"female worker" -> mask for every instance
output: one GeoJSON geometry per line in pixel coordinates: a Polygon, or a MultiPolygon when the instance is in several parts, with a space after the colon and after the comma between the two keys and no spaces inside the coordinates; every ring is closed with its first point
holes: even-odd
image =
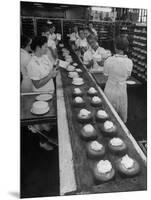
{"type": "Polygon", "coordinates": [[[125,124],[127,120],[127,109],[128,105],[127,100],[127,86],[126,81],[127,79],[131,74],[132,69],[133,65],[132,61],[126,56],[128,55],[124,55],[124,51],[128,48],[128,44],[129,44],[127,39],[122,37],[118,36],[115,41],[115,51],[117,53],[113,56],[107,59],[104,64],[104,74],[108,76],[108,79],[104,91],[107,97],[119,115],[125,124]]]}
{"type": "Polygon", "coordinates": [[[34,38],[31,45],[31,49],[33,50],[34,54],[27,67],[28,73],[29,76],[32,81],[32,87],[33,91],[46,91],[44,92],[54,91],[54,86],[53,81],[52,79],[57,75],[57,71],[56,68],[53,68],[53,63],[49,60],[47,54],[46,56],[48,46],[47,45],[47,38],[44,36],[41,36],[34,38]]]}
{"type": "Polygon", "coordinates": [[[91,31],[92,31],[95,36],[97,36],[97,31],[94,29],[93,24],[92,22],[89,22],[88,26],[91,31]]]}
{"type": "Polygon", "coordinates": [[[30,49],[31,50],[30,46],[32,39],[24,35],[22,35],[21,38],[21,46],[20,63],[20,67],[22,78],[21,87],[21,91],[22,93],[29,92],[31,91],[32,87],[31,81],[29,77],[28,78],[27,70],[27,66],[31,59],[31,55],[29,53],[30,49]]]}
{"type": "MultiPolygon", "coordinates": [[[[34,54],[27,67],[28,72],[28,76],[29,76],[32,82],[32,89],[33,91],[46,92],[54,92],[54,85],[53,78],[56,77],[57,73],[57,69],[56,68],[50,60],[46,54],[47,52],[47,38],[44,36],[39,36],[35,38],[34,38],[31,45],[31,49],[33,50],[34,54]]],[[[31,131],[35,133],[39,131],[45,131],[50,132],[51,128],[50,124],[36,124],[28,127],[31,131]]],[[[48,141],[42,140],[41,139],[40,146],[46,150],[52,150],[52,146],[50,145],[48,141]]]]}
{"type": "Polygon", "coordinates": [[[84,31],[85,30],[81,29],[79,31],[79,37],[76,41],[75,43],[77,51],[78,50],[79,50],[81,55],[82,55],[86,52],[84,51],[87,51],[88,47],[88,43],[84,33],[84,31]]]}
{"type": "Polygon", "coordinates": [[[103,66],[105,59],[107,59],[107,57],[111,55],[110,51],[103,49],[105,48],[100,47],[95,36],[93,35],[89,35],[87,38],[87,39],[89,46],[88,50],[84,53],[84,59],[83,57],[84,63],[89,70],[91,68],[96,70],[100,69],[98,70],[103,70],[102,66],[103,66]]]}
{"type": "MultiPolygon", "coordinates": [[[[41,36],[43,36],[47,37],[47,47],[48,45],[47,51],[47,55],[51,62],[54,64],[58,56],[56,45],[55,41],[52,36],[53,36],[53,33],[52,33],[53,31],[51,32],[52,34],[51,34],[50,34],[50,30],[48,26],[43,26],[41,29],[41,36]]],[[[52,27],[51,29],[53,30],[53,28],[55,26],[51,25],[52,27]]]]}

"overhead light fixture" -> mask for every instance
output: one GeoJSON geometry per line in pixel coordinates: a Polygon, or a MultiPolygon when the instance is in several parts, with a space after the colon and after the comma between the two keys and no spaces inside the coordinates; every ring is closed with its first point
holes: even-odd
{"type": "Polygon", "coordinates": [[[112,8],[106,7],[92,7],[93,12],[94,11],[105,12],[111,12],[112,10],[112,8]]]}

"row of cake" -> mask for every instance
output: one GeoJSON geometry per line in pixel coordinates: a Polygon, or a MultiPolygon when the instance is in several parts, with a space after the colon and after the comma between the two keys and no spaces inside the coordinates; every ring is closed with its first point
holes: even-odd
{"type": "MultiPolygon", "coordinates": [[[[83,98],[83,91],[79,88],[74,88],[73,92],[72,94],[74,98],[72,103],[76,106],[82,108],[78,114],[77,118],[79,122],[84,124],[84,125],[80,132],[81,138],[87,141],[86,148],[88,158],[90,159],[97,160],[93,169],[93,173],[96,181],[108,181],[115,177],[115,167],[121,175],[132,176],[136,175],[140,171],[140,167],[137,161],[126,154],[127,149],[127,145],[125,143],[121,138],[117,137],[117,128],[115,124],[111,121],[109,121],[109,115],[105,110],[101,109],[98,110],[95,117],[97,121],[103,122],[103,124],[99,122],[99,127],[101,131],[105,137],[113,137],[109,140],[107,148],[101,141],[101,143],[97,141],[98,134],[95,128],[91,124],[93,117],[92,113],[88,110],[83,108],[86,105],[86,103],[83,98]],[[114,167],[109,159],[103,159],[106,154],[106,148],[112,153],[118,154],[121,157],[116,160],[115,164],[116,166],[114,167]]],[[[90,87],[87,92],[87,96],[91,96],[91,105],[101,107],[102,103],[101,97],[97,96],[98,92],[94,87],[90,87]]],[[[79,79],[78,73],[71,68],[69,71],[68,77],[73,78],[73,84],[78,82],[74,81],[75,79],[79,79]]],[[[82,83],[84,83],[83,79],[82,83]]],[[[77,85],[79,84],[74,84],[77,85]]]]}

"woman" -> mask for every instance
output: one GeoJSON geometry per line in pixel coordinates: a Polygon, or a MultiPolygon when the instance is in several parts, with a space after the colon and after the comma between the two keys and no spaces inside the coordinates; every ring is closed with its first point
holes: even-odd
{"type": "Polygon", "coordinates": [[[88,49],[88,45],[87,40],[84,34],[84,30],[82,29],[80,29],[79,32],[79,37],[76,41],[75,43],[76,47],[76,49],[80,51],[81,55],[83,55],[86,50],[88,49]]]}
{"type": "Polygon", "coordinates": [[[27,66],[31,59],[31,55],[29,53],[30,49],[31,50],[30,46],[32,39],[24,35],[22,35],[21,38],[21,45],[20,62],[20,67],[22,79],[21,86],[21,91],[22,93],[29,92],[30,92],[32,88],[32,84],[30,78],[28,76],[27,70],[27,66]]]}
{"type": "Polygon", "coordinates": [[[73,31],[70,35],[70,40],[71,42],[75,42],[79,37],[78,31],[78,27],[76,25],[73,27],[73,31]]]}
{"type": "Polygon", "coordinates": [[[92,31],[95,36],[97,36],[97,31],[94,29],[93,24],[92,22],[89,22],[88,26],[91,31],[92,31]]]}
{"type": "MultiPolygon", "coordinates": [[[[48,47],[47,52],[48,57],[52,63],[56,63],[55,62],[58,56],[57,51],[56,45],[55,41],[51,38],[50,31],[48,26],[43,26],[41,29],[41,36],[43,36],[47,37],[47,43],[48,47]]],[[[53,30],[53,25],[52,28],[53,30]]]]}
{"type": "Polygon", "coordinates": [[[124,51],[127,49],[129,44],[127,39],[122,37],[118,36],[115,41],[115,51],[117,53],[113,56],[107,59],[104,64],[104,74],[108,76],[108,79],[104,91],[107,97],[119,115],[125,124],[127,120],[127,109],[128,105],[127,100],[127,86],[126,81],[127,79],[131,74],[132,69],[133,65],[132,61],[126,56],[128,55],[124,55],[124,51]]]}
{"type": "MultiPolygon", "coordinates": [[[[31,49],[33,50],[34,54],[27,67],[28,73],[29,76],[32,82],[32,87],[33,91],[46,92],[54,92],[54,85],[53,78],[56,77],[57,73],[57,67],[54,68],[53,64],[50,60],[46,54],[47,52],[47,37],[43,36],[39,36],[39,37],[34,38],[31,45],[31,49]]],[[[44,130],[49,132],[52,127],[48,124],[44,124],[38,125],[38,124],[33,126],[29,126],[29,129],[33,132],[42,131],[44,130]]],[[[46,150],[52,150],[52,146],[49,143],[49,142],[41,140],[40,145],[42,147],[46,150]]]]}
{"type": "Polygon", "coordinates": [[[40,36],[33,39],[35,40],[32,41],[31,48],[33,50],[34,54],[27,67],[28,73],[29,76],[32,81],[32,87],[33,91],[42,91],[46,92],[53,91],[54,93],[54,89],[53,78],[56,77],[57,73],[57,72],[56,68],[53,68],[53,65],[46,54],[47,52],[48,47],[47,44],[47,38],[44,36],[40,36]]]}
{"type": "MultiPolygon", "coordinates": [[[[84,63],[86,66],[86,67],[90,69],[91,68],[96,70],[100,69],[100,71],[102,66],[103,66],[105,59],[107,59],[107,57],[111,55],[110,51],[107,51],[103,48],[99,46],[96,38],[94,35],[90,35],[87,37],[88,45],[89,43],[89,48],[84,54],[84,59],[83,57],[84,63]]],[[[103,68],[102,69],[103,71],[103,68]]]]}

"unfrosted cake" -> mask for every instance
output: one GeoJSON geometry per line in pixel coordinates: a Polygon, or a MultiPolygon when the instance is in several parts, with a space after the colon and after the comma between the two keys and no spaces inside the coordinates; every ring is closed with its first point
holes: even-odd
{"type": "Polygon", "coordinates": [[[91,140],[96,139],[97,135],[97,133],[94,127],[90,124],[87,124],[84,126],[83,127],[81,130],[81,137],[86,140],[91,140]]]}
{"type": "Polygon", "coordinates": [[[115,177],[115,171],[110,161],[108,160],[101,160],[95,165],[94,170],[94,177],[96,181],[105,182],[110,180],[113,179],[114,175],[115,177]]]}
{"type": "Polygon", "coordinates": [[[101,158],[105,153],[105,149],[104,145],[95,140],[96,141],[89,142],[87,145],[87,153],[88,157],[93,159],[94,157],[94,159],[97,158],[101,158]]]}
{"type": "Polygon", "coordinates": [[[119,170],[120,174],[124,175],[125,176],[134,176],[139,173],[140,169],[140,166],[138,162],[137,161],[126,154],[126,155],[119,159],[118,158],[117,165],[117,169],[119,170]]]}

